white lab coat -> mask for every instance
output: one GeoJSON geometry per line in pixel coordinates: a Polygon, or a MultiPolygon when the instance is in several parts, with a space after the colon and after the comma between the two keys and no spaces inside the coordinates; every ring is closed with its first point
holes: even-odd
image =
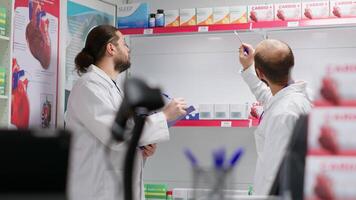
{"type": "MultiPolygon", "coordinates": [[[[68,194],[70,200],[119,200],[123,199],[123,167],[124,159],[127,147],[127,143],[116,143],[110,146],[108,143],[111,137],[110,129],[123,98],[122,90],[118,90],[113,82],[106,73],[96,66],[91,65],[89,71],[82,76],[75,84],[71,92],[68,102],[66,117],[66,122],[67,126],[73,133],[69,173],[68,194]],[[113,168],[110,168],[106,160],[105,151],[109,147],[110,155],[110,160],[113,164],[113,168]]],[[[166,119],[163,113],[159,113],[149,116],[145,125],[143,134],[140,141],[140,146],[164,141],[169,139],[169,134],[166,119]]],[[[134,199],[136,200],[143,199],[144,195],[143,191],[142,172],[144,161],[141,153],[139,149],[136,156],[136,167],[134,170],[134,175],[133,188],[135,192],[134,199]]]]}
{"type": "Polygon", "coordinates": [[[261,81],[260,81],[256,75],[254,65],[241,72],[243,78],[258,101],[261,102],[264,108],[264,113],[260,123],[254,134],[255,134],[256,147],[257,151],[257,162],[254,180],[254,190],[256,195],[267,195],[271,187],[291,136],[295,124],[299,116],[299,115],[308,113],[312,105],[309,91],[307,91],[307,84],[303,81],[293,83],[279,91],[273,96],[270,89],[261,81]]]}

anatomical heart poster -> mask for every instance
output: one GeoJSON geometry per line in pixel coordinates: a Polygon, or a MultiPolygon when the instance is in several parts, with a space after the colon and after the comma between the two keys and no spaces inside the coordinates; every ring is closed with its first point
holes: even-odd
{"type": "Polygon", "coordinates": [[[115,26],[115,6],[111,4],[102,1],[92,0],[67,0],[67,23],[66,58],[65,91],[65,109],[66,107],[67,101],[71,90],[74,84],[79,77],[75,69],[74,61],[77,54],[81,51],[84,46],[86,37],[89,31],[94,27],[98,25],[107,24],[115,26]]]}
{"type": "Polygon", "coordinates": [[[73,85],[78,78],[75,68],[74,60],[76,55],[81,51],[84,46],[86,37],[89,31],[94,27],[98,25],[107,24],[115,26],[115,6],[104,2],[89,0],[68,0],[67,3],[67,25],[68,29],[66,47],[66,76],[65,86],[67,91],[71,90],[73,85]]]}
{"type": "Polygon", "coordinates": [[[15,127],[20,128],[36,127],[51,128],[55,127],[56,117],[57,91],[58,58],[59,38],[60,0],[15,0],[14,28],[13,51],[12,82],[11,117],[11,122],[15,127]]]}

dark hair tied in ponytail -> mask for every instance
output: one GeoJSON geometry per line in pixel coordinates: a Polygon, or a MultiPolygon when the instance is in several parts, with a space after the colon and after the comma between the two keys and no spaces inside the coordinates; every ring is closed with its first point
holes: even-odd
{"type": "Polygon", "coordinates": [[[88,69],[91,64],[95,64],[104,56],[105,52],[105,48],[108,42],[112,41],[110,40],[116,41],[119,39],[116,33],[117,29],[114,27],[110,25],[101,25],[94,27],[88,34],[88,35],[86,39],[85,46],[81,51],[75,58],[75,62],[76,68],[78,75],[81,75],[87,72],[88,69]]]}
{"type": "Polygon", "coordinates": [[[87,72],[87,70],[91,64],[94,64],[94,58],[88,50],[87,48],[83,48],[81,52],[75,57],[75,63],[77,72],[79,76],[87,72]]]}

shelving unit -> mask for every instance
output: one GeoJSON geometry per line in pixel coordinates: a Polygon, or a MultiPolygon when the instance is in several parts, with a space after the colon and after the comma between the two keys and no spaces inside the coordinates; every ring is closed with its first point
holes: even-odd
{"type": "Polygon", "coordinates": [[[13,14],[14,0],[0,0],[0,7],[4,7],[7,11],[6,24],[6,29],[5,36],[1,35],[0,38],[0,67],[5,68],[6,70],[6,84],[5,95],[0,95],[0,128],[9,127],[10,123],[11,101],[11,94],[12,66],[12,40],[11,36],[12,34],[13,14]]]}
{"type": "MultiPolygon", "coordinates": [[[[194,37],[200,34],[213,34],[215,36],[221,33],[230,33],[236,30],[242,32],[256,32],[259,34],[266,34],[270,32],[287,31],[311,30],[311,31],[320,29],[324,30],[344,28],[356,27],[356,17],[351,18],[333,18],[325,19],[305,20],[283,21],[260,22],[256,23],[231,24],[223,25],[197,26],[173,27],[140,28],[126,29],[121,29],[122,34],[129,35],[132,39],[135,38],[139,40],[139,44],[143,44],[141,37],[149,37],[153,36],[155,37],[168,36],[191,35],[188,37],[194,37]]],[[[174,127],[180,128],[189,127],[242,127],[249,128],[258,126],[259,122],[255,119],[249,119],[247,120],[183,120],[177,123],[174,127]]],[[[314,104],[321,106],[328,106],[328,103],[322,101],[318,101],[314,104]]],[[[356,101],[344,102],[342,104],[351,105],[356,105],[356,101]]],[[[155,54],[151,52],[145,57],[155,54]]],[[[143,56],[143,51],[140,51],[140,56],[143,56]]],[[[166,41],[165,45],[169,45],[166,41]]]]}
{"type": "MultiPolygon", "coordinates": [[[[331,107],[336,106],[331,103],[327,101],[323,100],[319,100],[314,102],[314,106],[321,107],[331,107]]],[[[352,107],[356,106],[356,100],[341,100],[340,105],[341,106],[348,106],[352,107]]]]}
{"type": "Polygon", "coordinates": [[[292,29],[305,28],[303,29],[312,28],[331,27],[339,26],[344,27],[351,26],[355,26],[356,22],[356,17],[352,18],[335,18],[325,19],[305,20],[283,21],[273,21],[265,22],[234,24],[219,25],[199,26],[172,27],[143,28],[122,29],[120,30],[123,34],[128,35],[148,35],[171,34],[186,34],[210,32],[227,32],[236,30],[239,31],[249,31],[257,29],[292,29]]]}
{"type": "Polygon", "coordinates": [[[176,127],[228,127],[251,127],[253,124],[251,119],[241,120],[230,120],[226,119],[228,120],[182,120],[178,122],[173,126],[176,127]]]}

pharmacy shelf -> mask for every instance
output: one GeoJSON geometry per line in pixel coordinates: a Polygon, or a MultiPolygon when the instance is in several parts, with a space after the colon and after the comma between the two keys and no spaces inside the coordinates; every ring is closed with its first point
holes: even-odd
{"type": "Polygon", "coordinates": [[[4,40],[9,41],[11,39],[8,37],[0,35],[0,40],[4,40]]]}
{"type": "Polygon", "coordinates": [[[356,26],[356,16],[351,18],[333,18],[323,19],[305,20],[283,21],[254,22],[238,24],[213,25],[203,26],[196,26],[174,27],[167,27],[145,28],[136,28],[120,29],[121,32],[126,35],[149,35],[172,34],[189,34],[193,33],[226,32],[235,31],[233,30],[242,31],[251,31],[257,29],[295,29],[328,27],[332,27],[341,26],[341,27],[348,26],[356,26]]]}
{"type": "Polygon", "coordinates": [[[8,99],[8,96],[2,95],[0,95],[0,99],[8,99]]]}
{"type": "MultiPolygon", "coordinates": [[[[323,100],[316,100],[318,101],[314,101],[314,106],[319,107],[335,107],[336,105],[333,104],[327,101],[323,100]]],[[[341,100],[339,105],[338,105],[336,106],[350,107],[356,107],[356,100],[341,100]]]]}
{"type": "Polygon", "coordinates": [[[178,122],[173,126],[176,127],[227,127],[225,128],[234,127],[245,127],[249,128],[250,127],[257,126],[256,120],[248,119],[244,119],[246,120],[182,120],[178,122]]]}

